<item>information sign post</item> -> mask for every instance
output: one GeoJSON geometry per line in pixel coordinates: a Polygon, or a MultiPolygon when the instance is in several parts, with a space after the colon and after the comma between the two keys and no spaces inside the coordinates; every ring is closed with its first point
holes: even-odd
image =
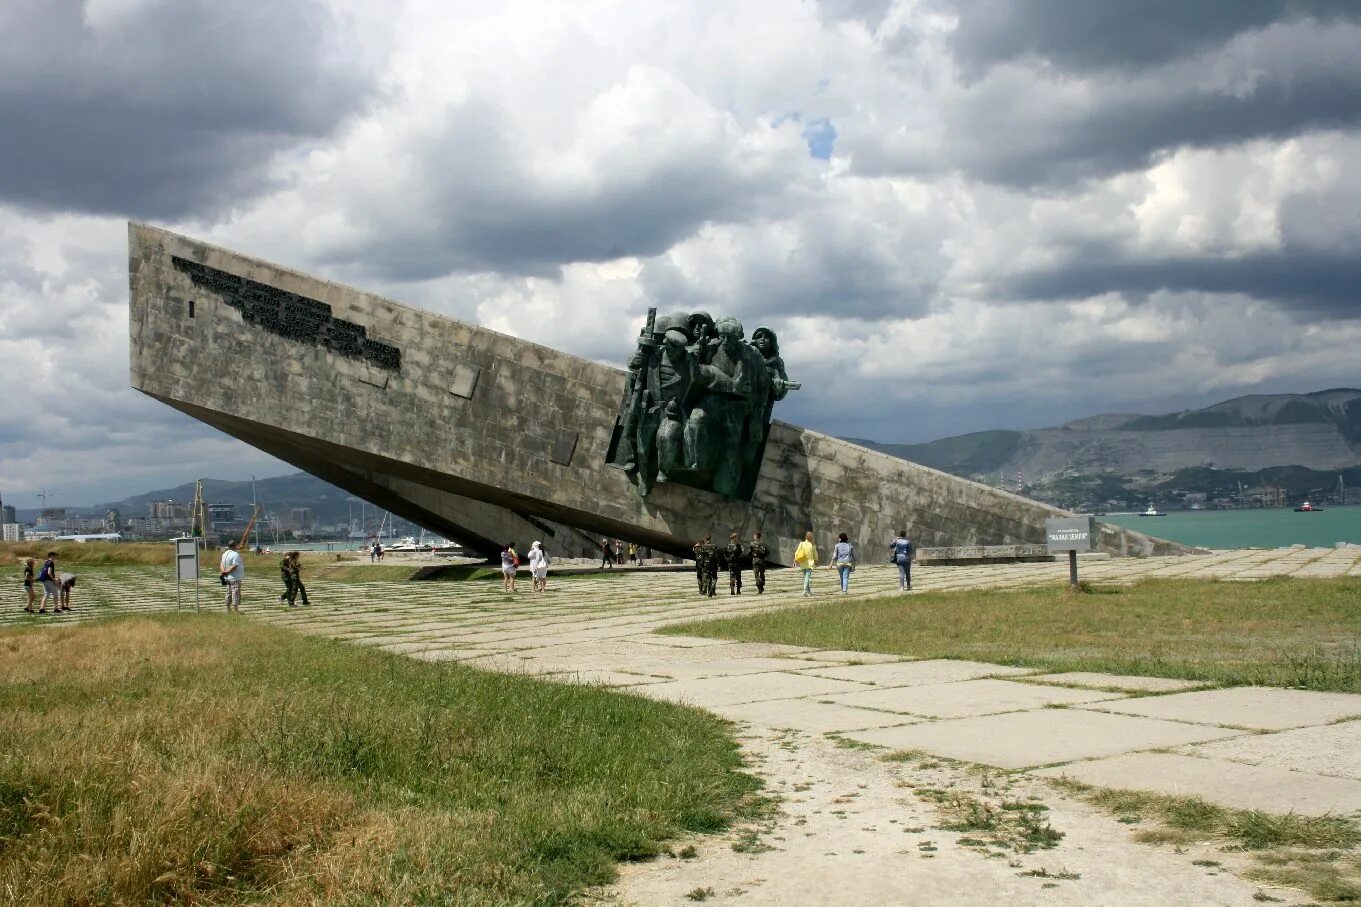
{"type": "Polygon", "coordinates": [[[199,612],[200,600],[199,567],[199,538],[175,538],[176,555],[177,603],[177,611],[180,606],[182,582],[192,579],[194,583],[195,593],[195,611],[199,612]]]}
{"type": "Polygon", "coordinates": [[[1075,589],[1078,585],[1077,552],[1092,550],[1097,531],[1094,519],[1090,517],[1048,518],[1045,525],[1047,549],[1051,555],[1067,551],[1069,558],[1069,570],[1070,586],[1075,589]]]}

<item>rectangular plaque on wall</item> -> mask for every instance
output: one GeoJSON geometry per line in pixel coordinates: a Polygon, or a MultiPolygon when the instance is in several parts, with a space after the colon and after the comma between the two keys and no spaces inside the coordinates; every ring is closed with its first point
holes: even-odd
{"type": "Polygon", "coordinates": [[[557,438],[554,442],[550,454],[550,460],[564,466],[570,465],[578,439],[578,432],[560,430],[557,438]]]}

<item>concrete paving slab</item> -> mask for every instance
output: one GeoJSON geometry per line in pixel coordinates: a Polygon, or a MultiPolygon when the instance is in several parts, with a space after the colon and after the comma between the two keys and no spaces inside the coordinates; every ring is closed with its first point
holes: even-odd
{"type": "Polygon", "coordinates": [[[854,708],[842,705],[828,704],[810,699],[785,699],[716,707],[712,710],[729,719],[767,728],[792,728],[811,733],[836,733],[846,731],[893,726],[921,721],[912,717],[854,708]]]}
{"type": "Polygon", "coordinates": [[[1257,765],[1273,766],[1298,772],[1335,776],[1361,780],[1361,720],[1337,724],[1293,729],[1270,734],[1252,735],[1185,748],[1183,753],[1210,758],[1220,758],[1257,765]]]}
{"type": "Polygon", "coordinates": [[[1123,715],[1111,715],[1074,709],[1043,709],[998,715],[929,722],[912,726],[846,733],[849,738],[896,749],[919,750],[943,757],[1013,769],[1027,768],[1121,754],[1141,750],[1220,739],[1240,733],[1226,729],[1123,715]]]}
{"type": "Polygon", "coordinates": [[[818,696],[825,697],[857,689],[864,689],[862,684],[792,673],[774,672],[680,681],[629,688],[646,696],[711,708],[718,706],[760,701],[818,696]]]}
{"type": "Polygon", "coordinates": [[[836,663],[846,665],[892,663],[916,660],[908,657],[847,650],[835,650],[813,651],[809,650],[798,657],[815,661],[836,663]]]}
{"type": "Polygon", "coordinates": [[[667,662],[660,670],[678,679],[694,679],[732,675],[785,671],[797,671],[802,668],[814,667],[818,663],[789,657],[778,658],[768,657],[749,657],[683,662],[667,662]]]}
{"type": "Polygon", "coordinates": [[[1361,812],[1361,781],[1296,772],[1285,769],[1176,754],[1138,753],[1039,770],[1033,773],[1044,777],[1063,777],[1099,787],[1127,789],[1182,796],[1195,796],[1226,806],[1278,814],[1343,815],[1361,812]]]}
{"type": "Polygon", "coordinates": [[[1207,724],[1274,730],[1322,724],[1344,718],[1361,715],[1361,695],[1253,687],[1236,688],[1184,693],[1111,702],[1092,707],[1134,715],[1207,724]]]}
{"type": "Polygon", "coordinates": [[[1023,682],[1045,684],[1050,684],[1098,689],[1116,689],[1133,692],[1171,692],[1207,686],[1206,682],[1167,678],[1109,674],[1094,672],[1067,672],[1064,673],[1035,675],[1024,678],[1023,682]]]}
{"type": "Polygon", "coordinates": [[[727,640],[702,637],[654,634],[644,634],[625,637],[628,641],[663,647],[686,648],[702,647],[727,644],[727,640]]]}
{"type": "Polygon", "coordinates": [[[489,652],[485,649],[451,648],[443,648],[441,649],[432,649],[411,653],[409,657],[419,660],[433,662],[462,661],[486,656],[489,652]]]}
{"type": "Polygon", "coordinates": [[[572,683],[613,687],[636,686],[657,683],[668,682],[670,678],[636,674],[636,673],[605,670],[587,669],[583,670],[538,675],[540,679],[563,683],[572,683]]]}
{"type": "Polygon", "coordinates": [[[1117,698],[1125,694],[1018,683],[1004,680],[980,679],[945,683],[876,689],[828,697],[833,701],[843,705],[938,718],[956,718],[1034,709],[1056,704],[1084,703],[1117,698]]]}
{"type": "Polygon", "coordinates": [[[967,680],[991,675],[1016,676],[1034,673],[1032,669],[1009,667],[995,664],[951,659],[929,660],[848,666],[817,667],[803,672],[821,677],[887,686],[908,686],[967,680]]]}

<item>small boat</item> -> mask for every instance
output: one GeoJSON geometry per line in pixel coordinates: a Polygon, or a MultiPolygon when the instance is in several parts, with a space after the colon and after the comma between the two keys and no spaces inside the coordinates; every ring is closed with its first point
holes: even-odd
{"type": "Polygon", "coordinates": [[[1323,508],[1314,506],[1307,500],[1293,510],[1296,512],[1321,512],[1323,508]]]}
{"type": "Polygon", "coordinates": [[[1146,510],[1139,513],[1139,516],[1148,517],[1158,517],[1165,516],[1166,512],[1158,511],[1152,502],[1150,502],[1146,510]]]}

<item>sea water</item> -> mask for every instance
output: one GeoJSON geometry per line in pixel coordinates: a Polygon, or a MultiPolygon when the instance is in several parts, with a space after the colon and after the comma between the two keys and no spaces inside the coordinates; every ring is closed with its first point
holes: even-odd
{"type": "Polygon", "coordinates": [[[1311,547],[1332,547],[1339,542],[1361,544],[1361,506],[1331,506],[1315,512],[1296,512],[1291,509],[1267,509],[1172,511],[1160,517],[1143,517],[1133,513],[1098,516],[1097,520],[1172,541],[1199,547],[1222,549],[1258,547],[1271,548],[1299,544],[1311,547]]]}

